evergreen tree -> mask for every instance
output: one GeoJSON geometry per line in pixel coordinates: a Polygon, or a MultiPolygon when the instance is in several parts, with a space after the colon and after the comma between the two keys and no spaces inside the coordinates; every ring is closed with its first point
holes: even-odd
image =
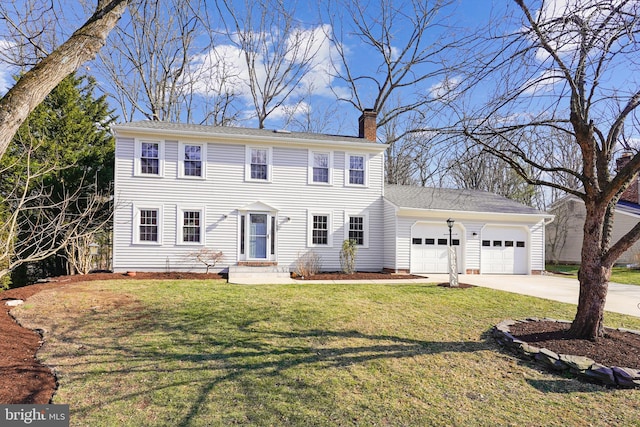
{"type": "Polygon", "coordinates": [[[102,227],[111,215],[111,209],[106,207],[113,178],[114,142],[108,128],[113,119],[105,96],[95,97],[95,80],[73,74],[63,80],[32,113],[16,134],[6,154],[0,162],[2,177],[0,184],[0,220],[2,224],[0,231],[0,268],[10,266],[14,284],[20,284],[40,277],[63,274],[70,270],[68,265],[69,259],[59,256],[77,242],[72,233],[87,234],[94,227],[102,227]],[[101,204],[101,210],[89,214],[87,210],[94,209],[101,204]],[[84,217],[82,226],[77,222],[84,217]]]}

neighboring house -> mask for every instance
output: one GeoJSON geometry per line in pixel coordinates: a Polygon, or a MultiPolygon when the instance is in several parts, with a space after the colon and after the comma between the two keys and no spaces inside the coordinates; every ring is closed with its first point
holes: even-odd
{"type": "MultiPolygon", "coordinates": [[[[550,213],[554,214],[557,219],[548,227],[547,240],[547,257],[550,262],[566,264],[579,264],[581,260],[581,253],[583,238],[583,229],[586,213],[583,201],[576,196],[570,195],[559,200],[550,207],[550,213]]],[[[640,221],[640,211],[639,178],[635,178],[622,195],[616,206],[614,217],[611,243],[617,241],[640,221]]],[[[640,263],[640,242],[637,242],[616,261],[620,264],[635,264],[640,263]]],[[[622,167],[632,156],[628,153],[624,153],[617,161],[617,168],[622,167]]]]}
{"type": "Polygon", "coordinates": [[[387,145],[376,143],[376,113],[367,110],[360,119],[360,136],[352,137],[240,128],[189,125],[147,121],[116,125],[113,129],[116,139],[113,271],[204,271],[205,266],[196,260],[196,254],[205,250],[223,251],[224,258],[216,267],[216,271],[239,267],[275,266],[284,271],[292,271],[300,257],[311,251],[320,256],[324,272],[340,270],[339,255],[344,239],[356,240],[358,247],[356,269],[364,271],[410,271],[414,273],[447,272],[443,259],[448,241],[447,217],[454,219],[453,243],[458,249],[461,272],[530,274],[544,270],[544,224],[551,216],[490,193],[384,185],[384,155],[387,145]]]}

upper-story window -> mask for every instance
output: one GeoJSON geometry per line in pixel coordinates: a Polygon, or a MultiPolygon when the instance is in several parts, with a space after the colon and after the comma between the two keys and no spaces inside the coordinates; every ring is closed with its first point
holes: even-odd
{"type": "Polygon", "coordinates": [[[180,173],[180,177],[205,178],[205,172],[206,146],[199,144],[180,144],[180,158],[181,164],[179,168],[180,173]]]}
{"type": "Polygon", "coordinates": [[[153,174],[158,175],[159,173],[160,157],[159,153],[160,149],[159,148],[160,144],[157,142],[141,142],[141,154],[140,158],[141,162],[141,173],[146,174],[153,174]]]}
{"type": "Polygon", "coordinates": [[[331,152],[325,152],[309,151],[309,182],[315,184],[332,184],[332,165],[333,161],[331,152]]]}
{"type": "Polygon", "coordinates": [[[364,155],[347,154],[347,165],[348,169],[347,178],[347,183],[350,185],[366,185],[366,159],[364,155]]]}
{"type": "Polygon", "coordinates": [[[260,181],[271,181],[271,156],[272,158],[271,148],[266,148],[248,147],[246,155],[246,172],[245,176],[247,180],[260,181]]]}
{"type": "Polygon", "coordinates": [[[154,176],[163,176],[164,146],[162,141],[137,140],[135,148],[136,152],[135,167],[135,175],[154,176]]]}

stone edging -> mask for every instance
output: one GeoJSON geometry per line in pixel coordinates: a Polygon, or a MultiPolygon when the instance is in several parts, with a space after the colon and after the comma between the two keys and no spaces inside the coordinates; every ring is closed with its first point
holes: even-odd
{"type": "MultiPolygon", "coordinates": [[[[538,348],[518,339],[511,335],[510,326],[520,323],[527,322],[544,321],[562,323],[572,323],[569,321],[552,319],[548,318],[528,318],[524,320],[504,320],[493,328],[492,334],[498,343],[523,358],[536,361],[537,364],[559,373],[571,373],[585,379],[609,386],[625,388],[640,388],[640,370],[622,367],[608,367],[597,363],[590,358],[572,355],[558,354],[545,348],[538,348]]],[[[640,331],[636,331],[618,327],[618,331],[640,335],[640,331]]]]}

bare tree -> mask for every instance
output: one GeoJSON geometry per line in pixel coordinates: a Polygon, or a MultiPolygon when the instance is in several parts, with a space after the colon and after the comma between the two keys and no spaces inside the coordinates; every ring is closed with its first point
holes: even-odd
{"type": "Polygon", "coordinates": [[[264,128],[267,117],[283,106],[297,104],[304,93],[305,79],[317,64],[316,55],[322,47],[325,39],[323,30],[305,28],[294,19],[294,4],[287,4],[286,10],[282,2],[273,0],[251,1],[247,0],[240,9],[237,2],[221,0],[215,3],[224,22],[227,41],[235,47],[241,56],[242,66],[241,84],[246,85],[259,127],[264,128]]]}
{"type": "MultiPolygon", "coordinates": [[[[450,0],[438,0],[431,2],[413,0],[400,4],[391,0],[384,0],[374,3],[355,0],[338,0],[326,3],[325,14],[333,29],[341,28],[342,32],[335,35],[329,34],[338,54],[334,68],[335,78],[343,85],[334,85],[336,97],[361,111],[372,109],[379,113],[377,121],[378,127],[384,127],[387,123],[407,114],[412,115],[434,101],[433,97],[423,96],[435,79],[442,80],[446,74],[455,74],[456,67],[464,67],[464,56],[457,56],[456,62],[448,63],[446,52],[465,45],[466,36],[457,36],[448,22],[450,13],[455,2],[450,0]],[[360,51],[359,62],[366,55],[366,63],[353,64],[352,48],[360,51]],[[402,92],[402,102],[395,102],[402,92]]],[[[409,128],[395,134],[395,139],[401,139],[409,128]]],[[[457,85],[452,79],[452,88],[457,85]]]]}
{"type": "Polygon", "coordinates": [[[530,184],[548,186],[565,192],[583,200],[586,210],[579,276],[580,288],[578,309],[570,330],[575,337],[596,339],[604,334],[603,315],[611,268],[620,255],[640,238],[640,222],[616,242],[612,241],[612,223],[616,204],[621,194],[640,170],[640,155],[636,150],[626,165],[613,174],[611,164],[618,150],[623,148],[623,134],[637,136],[640,130],[637,112],[640,101],[640,87],[637,79],[640,49],[637,38],[640,33],[640,2],[631,0],[595,0],[539,3],[541,10],[533,10],[521,0],[515,0],[516,11],[508,29],[498,25],[488,27],[495,31],[495,38],[489,33],[491,43],[502,42],[498,50],[482,59],[476,58],[478,65],[468,77],[469,81],[477,82],[476,89],[491,94],[490,100],[474,113],[456,111],[461,117],[458,129],[486,150],[507,163],[530,184]],[[550,155],[550,144],[572,144],[580,153],[580,165],[563,164],[560,156],[550,155]],[[520,144],[525,140],[535,142],[539,150],[530,150],[520,144]],[[571,182],[580,182],[577,189],[571,182]]]}
{"type": "Polygon", "coordinates": [[[95,184],[84,179],[79,183],[74,183],[73,191],[62,185],[62,195],[54,194],[54,190],[43,178],[60,169],[55,163],[43,166],[32,160],[32,156],[37,150],[37,146],[25,147],[24,154],[27,158],[16,170],[18,163],[11,164],[0,170],[0,174],[11,181],[8,192],[0,194],[0,279],[21,265],[43,260],[65,248],[77,248],[79,242],[105,226],[111,220],[111,214],[104,214],[111,211],[108,195],[97,193],[95,184]]]}
{"type": "Polygon", "coordinates": [[[233,86],[226,83],[232,71],[225,62],[201,54],[209,46],[204,43],[211,34],[206,21],[206,9],[202,0],[143,0],[137,8],[132,10],[126,25],[116,29],[110,36],[108,45],[100,51],[98,67],[106,77],[103,81],[103,89],[115,99],[125,119],[130,121],[141,115],[148,120],[177,121],[192,123],[225,124],[233,120],[237,113],[232,113],[231,106],[236,97],[234,93],[227,91],[233,86]]]}
{"type": "Polygon", "coordinates": [[[94,12],[79,29],[74,32],[64,43],[38,61],[36,65],[28,71],[24,73],[11,89],[0,99],[0,158],[3,156],[8,146],[21,124],[25,121],[29,114],[63,78],[79,68],[81,64],[94,57],[99,49],[103,47],[108,34],[115,26],[127,7],[129,0],[98,0],[94,12]]]}
{"type": "Polygon", "coordinates": [[[456,147],[458,152],[450,153],[452,156],[449,162],[448,174],[454,186],[458,188],[471,189],[491,192],[533,207],[544,208],[540,190],[529,183],[510,167],[507,163],[493,155],[478,144],[469,141],[465,144],[461,144],[456,147]]]}

